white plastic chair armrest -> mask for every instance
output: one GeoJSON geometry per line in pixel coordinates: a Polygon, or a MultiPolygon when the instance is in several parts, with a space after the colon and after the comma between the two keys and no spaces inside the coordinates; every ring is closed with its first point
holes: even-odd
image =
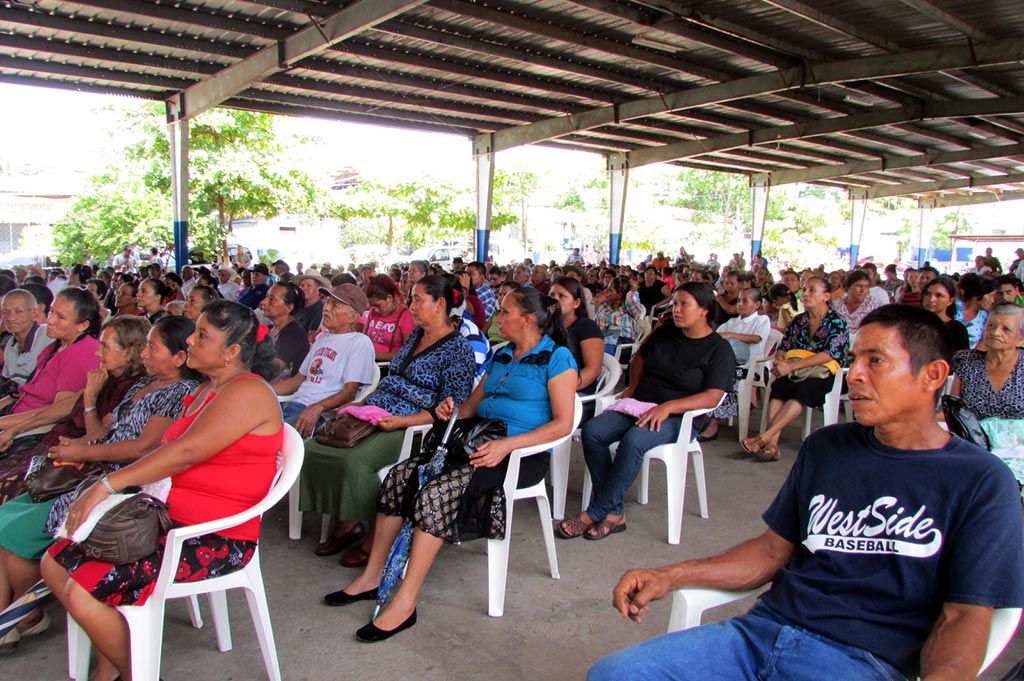
{"type": "Polygon", "coordinates": [[[704,588],[685,588],[674,591],[672,595],[672,604],[668,632],[679,631],[699,625],[704,612],[753,595],[759,593],[760,589],[735,592],[704,588]]]}
{"type": "Polygon", "coordinates": [[[22,432],[17,434],[14,439],[18,439],[18,438],[36,435],[39,435],[47,433],[53,428],[55,424],[46,424],[27,431],[22,432]]]}

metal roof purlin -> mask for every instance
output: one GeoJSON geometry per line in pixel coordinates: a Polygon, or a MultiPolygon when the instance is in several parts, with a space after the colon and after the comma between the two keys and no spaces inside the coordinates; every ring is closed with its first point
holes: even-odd
{"type": "Polygon", "coordinates": [[[711,138],[677,143],[630,152],[628,156],[632,168],[737,148],[786,140],[800,139],[825,134],[831,134],[925,119],[998,113],[1007,114],[1024,112],[1024,96],[1009,98],[997,98],[965,102],[929,102],[919,107],[900,107],[850,116],[828,118],[813,122],[765,128],[711,138]]]}
{"type": "Polygon", "coordinates": [[[814,85],[898,76],[944,69],[1008,63],[1024,59],[1024,41],[1014,38],[972,46],[932,48],[893,55],[876,56],[783,69],[774,72],[627,102],[615,106],[602,106],[580,114],[556,117],[521,126],[500,130],[495,133],[496,151],[533,143],[599,126],[653,114],[724,102],[814,85]]]}
{"type": "Polygon", "coordinates": [[[175,105],[168,109],[169,117],[192,117],[219,104],[272,74],[285,69],[306,57],[316,53],[338,42],[422,4],[428,0],[358,0],[320,22],[311,18],[311,25],[298,31],[284,40],[267,47],[174,95],[175,105]]]}

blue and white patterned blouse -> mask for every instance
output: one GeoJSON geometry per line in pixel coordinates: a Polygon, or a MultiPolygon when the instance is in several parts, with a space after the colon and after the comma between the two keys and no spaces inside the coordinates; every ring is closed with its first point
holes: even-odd
{"type": "Polygon", "coordinates": [[[377,389],[366,398],[366,404],[379,407],[396,416],[410,416],[434,407],[445,398],[450,397],[458,404],[464,402],[471,393],[477,368],[474,358],[474,352],[467,340],[455,331],[417,355],[412,355],[423,334],[422,327],[416,327],[396,354],[389,364],[389,374],[381,380],[377,389]]]}

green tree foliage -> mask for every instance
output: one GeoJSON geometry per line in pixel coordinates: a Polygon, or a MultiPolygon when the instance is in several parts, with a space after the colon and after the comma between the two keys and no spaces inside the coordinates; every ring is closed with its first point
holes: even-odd
{"type": "MultiPolygon", "coordinates": [[[[284,213],[311,220],[320,213],[324,192],[303,170],[294,152],[303,140],[284,140],[275,130],[274,117],[260,113],[228,109],[212,109],[191,121],[189,138],[190,244],[211,252],[219,251],[234,222],[241,218],[272,218],[284,213]]],[[[126,127],[117,137],[130,139],[118,161],[91,182],[89,190],[78,199],[65,219],[55,226],[55,243],[61,256],[74,262],[86,254],[103,261],[118,250],[123,242],[146,246],[171,239],[170,201],[171,181],[170,145],[160,104],[147,103],[128,113],[126,127]],[[76,231],[87,221],[106,238],[76,243],[76,231]]]]}

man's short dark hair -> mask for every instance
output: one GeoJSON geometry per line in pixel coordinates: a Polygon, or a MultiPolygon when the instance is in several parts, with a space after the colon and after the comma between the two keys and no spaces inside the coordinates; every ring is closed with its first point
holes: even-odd
{"type": "Polygon", "coordinates": [[[920,307],[902,304],[889,304],[872,311],[862,320],[861,329],[870,324],[878,324],[885,328],[896,329],[905,348],[909,353],[912,370],[916,374],[928,363],[938,360],[951,364],[952,354],[952,344],[950,332],[945,324],[935,314],[920,307]]]}
{"type": "Polygon", "coordinates": [[[472,261],[467,265],[467,269],[476,271],[479,275],[484,276],[487,274],[486,267],[483,262],[477,261],[472,261]]]}
{"type": "Polygon", "coordinates": [[[993,285],[997,288],[1000,288],[1004,285],[1008,284],[1012,286],[1018,291],[1022,291],[1022,283],[1020,279],[1013,275],[1008,274],[1002,275],[992,280],[993,285]]]}
{"type": "Polygon", "coordinates": [[[934,267],[927,264],[918,269],[919,272],[923,272],[927,271],[933,273],[937,278],[940,274],[939,271],[934,267]]]}

